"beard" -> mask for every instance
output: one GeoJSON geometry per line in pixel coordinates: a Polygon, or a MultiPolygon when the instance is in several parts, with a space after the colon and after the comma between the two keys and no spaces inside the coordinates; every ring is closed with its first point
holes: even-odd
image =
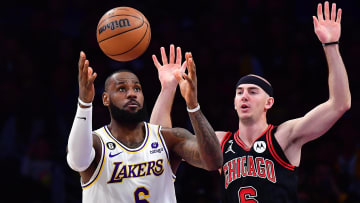
{"type": "Polygon", "coordinates": [[[130,112],[119,108],[114,105],[110,99],[110,106],[109,104],[110,109],[110,113],[112,117],[116,122],[121,123],[130,124],[134,124],[145,121],[147,118],[147,111],[145,105],[142,106],[144,107],[140,109],[136,112],[130,112]]]}

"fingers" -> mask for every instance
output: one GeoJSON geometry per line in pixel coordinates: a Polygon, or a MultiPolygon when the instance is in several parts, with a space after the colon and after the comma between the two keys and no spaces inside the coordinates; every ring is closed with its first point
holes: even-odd
{"type": "Polygon", "coordinates": [[[85,60],[83,67],[82,73],[83,79],[87,80],[88,78],[88,73],[89,61],[87,60],[85,60]]]}
{"type": "Polygon", "coordinates": [[[88,69],[88,78],[89,84],[93,84],[95,79],[96,79],[97,75],[97,73],[92,71],[94,70],[90,67],[88,69]]]}
{"type": "Polygon", "coordinates": [[[181,64],[182,57],[181,48],[179,47],[177,47],[176,52],[177,50],[176,57],[176,62],[175,63],[179,65],[181,64]]]}
{"type": "Polygon", "coordinates": [[[322,5],[323,4],[319,3],[317,9],[317,16],[319,21],[323,21],[324,20],[323,15],[322,9],[322,5]]]}
{"type": "Polygon", "coordinates": [[[186,58],[188,73],[190,78],[194,79],[195,76],[196,78],[196,67],[193,59],[192,56],[191,52],[187,52],[186,54],[186,58]]]}
{"type": "Polygon", "coordinates": [[[329,7],[329,3],[327,0],[324,5],[325,19],[326,20],[330,20],[329,7]]]}
{"type": "Polygon", "coordinates": [[[336,22],[340,24],[341,23],[342,9],[338,9],[336,22]]]}
{"type": "Polygon", "coordinates": [[[313,16],[314,30],[315,30],[317,26],[318,28],[318,23],[319,23],[317,18],[314,16],[313,16]]]}
{"type": "Polygon", "coordinates": [[[334,21],[336,20],[336,3],[332,3],[331,16],[331,20],[334,21]]]}
{"type": "Polygon", "coordinates": [[[173,44],[170,45],[169,61],[170,64],[173,64],[175,60],[175,49],[173,44]]]}
{"type": "Polygon", "coordinates": [[[158,70],[161,66],[161,65],[158,60],[156,56],[154,55],[152,55],[152,58],[155,66],[158,70]]]}
{"type": "Polygon", "coordinates": [[[160,50],[161,52],[162,61],[163,65],[169,64],[168,63],[167,56],[166,55],[164,46],[163,48],[162,46],[160,50]]]}
{"type": "Polygon", "coordinates": [[[187,63],[188,62],[184,61],[180,69],[180,72],[183,73],[184,73],[187,67],[187,63]]]}
{"type": "Polygon", "coordinates": [[[83,71],[83,68],[86,57],[84,52],[82,51],[81,50],[79,59],[78,63],[79,73],[83,71]]]}
{"type": "Polygon", "coordinates": [[[334,21],[338,23],[342,22],[341,21],[341,17],[342,11],[343,10],[339,9],[337,11],[336,7],[336,3],[332,3],[331,10],[331,14],[330,12],[329,3],[327,0],[324,4],[324,15],[323,13],[322,4],[320,3],[318,4],[317,11],[317,15],[318,21],[329,20],[334,21]]]}

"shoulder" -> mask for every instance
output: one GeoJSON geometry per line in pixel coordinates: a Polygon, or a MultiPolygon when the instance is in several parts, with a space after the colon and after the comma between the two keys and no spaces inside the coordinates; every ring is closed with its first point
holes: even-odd
{"type": "Polygon", "coordinates": [[[168,137],[168,138],[172,137],[179,138],[179,139],[188,137],[188,136],[192,135],[189,131],[183,128],[172,128],[162,127],[160,133],[161,131],[161,134],[165,137],[163,138],[168,137]]]}
{"type": "Polygon", "coordinates": [[[215,133],[220,143],[229,132],[227,131],[228,132],[224,131],[216,131],[215,133]]]}

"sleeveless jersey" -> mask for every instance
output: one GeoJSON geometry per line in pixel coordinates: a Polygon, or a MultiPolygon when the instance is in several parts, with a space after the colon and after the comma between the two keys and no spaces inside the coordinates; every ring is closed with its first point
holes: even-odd
{"type": "Polygon", "coordinates": [[[298,202],[297,193],[297,167],[290,164],[280,146],[274,136],[277,127],[268,124],[267,129],[258,137],[251,148],[247,149],[239,136],[239,130],[234,134],[228,132],[221,142],[224,160],[221,173],[223,193],[223,202],[240,203],[254,203],[258,202],[263,203],[293,203],[298,202]]]}
{"type": "Polygon", "coordinates": [[[101,159],[91,179],[86,183],[82,183],[83,193],[83,203],[97,203],[101,202],[112,203],[148,202],[159,203],[171,203],[176,202],[175,190],[174,186],[175,176],[172,171],[170,164],[169,155],[165,142],[160,132],[161,126],[145,123],[146,134],[143,143],[138,147],[134,149],[129,148],[113,137],[107,126],[103,127],[93,132],[101,139],[102,147],[101,159]]]}

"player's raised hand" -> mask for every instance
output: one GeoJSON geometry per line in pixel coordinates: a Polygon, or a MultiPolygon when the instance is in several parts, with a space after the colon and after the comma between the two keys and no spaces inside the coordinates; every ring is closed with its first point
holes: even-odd
{"type": "Polygon", "coordinates": [[[156,56],[152,55],[153,62],[156,67],[158,71],[159,79],[163,88],[167,86],[171,86],[176,87],[178,83],[174,75],[176,71],[184,72],[186,67],[185,61],[182,65],[181,63],[182,59],[181,47],[176,47],[176,57],[175,54],[175,48],[173,44],[171,44],[170,46],[169,61],[164,48],[165,47],[161,47],[160,51],[162,60],[162,66],[159,62],[156,56]]]}
{"type": "Polygon", "coordinates": [[[341,18],[342,10],[340,9],[336,9],[336,5],[334,2],[332,5],[331,11],[330,13],[329,3],[327,0],[324,4],[324,14],[323,11],[322,4],[320,3],[318,4],[317,11],[317,17],[313,16],[314,25],[314,29],[316,34],[321,42],[322,43],[324,43],[335,42],[339,40],[341,32],[341,18]]]}
{"type": "Polygon", "coordinates": [[[79,89],[79,97],[83,102],[90,103],[93,101],[95,95],[94,82],[94,81],[97,76],[97,75],[89,65],[89,61],[86,58],[86,54],[82,51],[81,50],[78,65],[78,71],[79,71],[78,75],[79,89]]]}
{"type": "Polygon", "coordinates": [[[192,109],[196,107],[197,107],[198,103],[197,96],[197,82],[196,67],[191,53],[187,52],[185,55],[186,61],[186,65],[188,72],[188,74],[181,72],[180,71],[176,72],[175,76],[179,83],[181,93],[187,104],[188,108],[192,109]]]}

